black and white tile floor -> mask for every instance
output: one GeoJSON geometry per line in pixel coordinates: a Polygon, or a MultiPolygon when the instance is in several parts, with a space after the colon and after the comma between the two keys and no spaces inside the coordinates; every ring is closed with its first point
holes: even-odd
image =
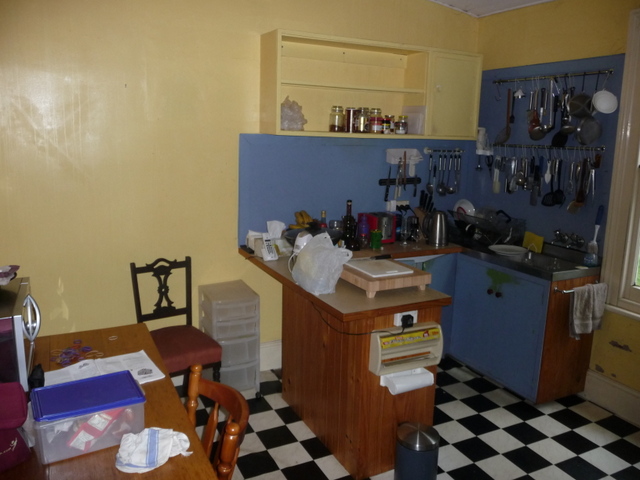
{"type": "MultiPolygon", "coordinates": [[[[446,358],[440,364],[437,379],[434,425],[441,438],[438,463],[438,480],[498,480],[521,479],[548,480],[594,480],[599,479],[640,480],[640,428],[614,416],[609,412],[576,396],[540,405],[533,405],[476,374],[452,359],[446,358]]],[[[241,450],[233,480],[344,480],[352,478],[282,399],[280,382],[274,372],[262,372],[261,387],[262,399],[255,399],[252,392],[246,393],[251,409],[250,423],[241,450]]],[[[393,480],[393,470],[374,476],[370,480],[393,480]]]]}

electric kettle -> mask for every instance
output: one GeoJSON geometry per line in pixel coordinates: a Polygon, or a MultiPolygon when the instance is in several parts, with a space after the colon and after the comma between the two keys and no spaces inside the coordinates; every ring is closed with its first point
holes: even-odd
{"type": "Polygon", "coordinates": [[[448,243],[448,238],[446,212],[441,211],[433,211],[425,220],[427,223],[426,233],[428,245],[438,247],[446,246],[448,243]]]}

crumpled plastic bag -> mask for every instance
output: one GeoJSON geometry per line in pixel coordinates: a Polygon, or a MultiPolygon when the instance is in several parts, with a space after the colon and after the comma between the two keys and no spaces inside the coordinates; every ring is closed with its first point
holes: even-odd
{"type": "Polygon", "coordinates": [[[299,253],[292,271],[292,275],[295,282],[307,291],[315,295],[334,293],[336,284],[339,279],[343,269],[343,265],[351,259],[352,255],[351,251],[343,248],[339,248],[334,246],[329,235],[325,232],[315,236],[310,240],[299,253]]]}
{"type": "Polygon", "coordinates": [[[295,101],[291,101],[288,96],[287,96],[281,105],[281,130],[290,131],[304,131],[304,126],[307,122],[302,112],[302,107],[295,101]]]}

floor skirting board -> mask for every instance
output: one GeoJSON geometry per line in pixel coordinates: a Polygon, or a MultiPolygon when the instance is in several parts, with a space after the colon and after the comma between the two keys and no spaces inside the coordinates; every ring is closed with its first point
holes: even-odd
{"type": "Polygon", "coordinates": [[[611,412],[617,416],[635,425],[640,426],[640,410],[637,405],[640,405],[640,392],[632,389],[608,377],[589,369],[586,376],[585,390],[582,395],[587,400],[611,412]]]}
{"type": "Polygon", "coordinates": [[[275,341],[260,343],[260,371],[268,371],[281,368],[282,360],[281,348],[282,344],[281,340],[277,340],[275,341]]]}

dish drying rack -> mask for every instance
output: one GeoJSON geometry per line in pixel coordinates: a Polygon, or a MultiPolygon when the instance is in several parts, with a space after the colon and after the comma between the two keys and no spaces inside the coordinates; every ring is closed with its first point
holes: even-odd
{"type": "Polygon", "coordinates": [[[489,215],[470,215],[465,213],[448,210],[451,220],[458,232],[461,238],[471,238],[485,245],[502,244],[521,245],[523,240],[526,229],[526,220],[522,219],[512,218],[502,210],[486,212],[489,215]]]}

